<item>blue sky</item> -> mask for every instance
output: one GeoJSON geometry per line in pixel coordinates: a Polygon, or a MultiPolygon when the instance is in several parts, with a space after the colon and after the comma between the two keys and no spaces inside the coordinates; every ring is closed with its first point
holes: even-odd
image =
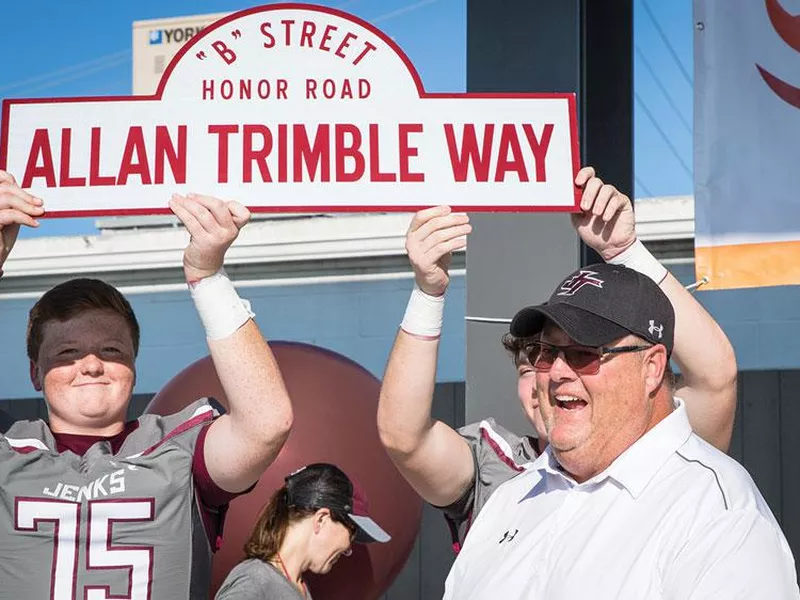
{"type": "Polygon", "coordinates": [[[634,0],[634,136],[636,197],[691,194],[693,189],[692,171],[693,103],[693,39],[692,0],[634,0]]]}
{"type": "MultiPolygon", "coordinates": [[[[104,95],[126,95],[131,93],[131,52],[132,22],[138,20],[240,10],[254,4],[235,0],[85,0],[76,4],[59,0],[39,0],[35,2],[9,2],[4,8],[5,21],[17,25],[4,28],[0,49],[4,62],[0,83],[0,97],[30,97],[104,95]]],[[[692,193],[692,0],[634,0],[635,58],[635,125],[636,197],[692,193]]],[[[465,91],[466,58],[466,0],[316,0],[318,4],[340,8],[372,22],[396,40],[413,61],[428,91],[465,91]]],[[[45,220],[37,231],[25,230],[23,236],[95,233],[94,219],[45,220]]]]}

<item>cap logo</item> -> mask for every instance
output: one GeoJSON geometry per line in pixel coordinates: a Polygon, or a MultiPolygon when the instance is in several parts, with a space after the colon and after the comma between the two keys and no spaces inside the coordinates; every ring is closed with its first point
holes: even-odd
{"type": "Polygon", "coordinates": [[[658,334],[658,339],[662,339],[664,326],[663,324],[656,327],[654,319],[649,321],[649,326],[648,330],[651,335],[655,335],[656,331],[658,334]]]}
{"type": "Polygon", "coordinates": [[[584,286],[589,285],[602,289],[604,281],[594,276],[599,274],[597,272],[582,270],[580,272],[563,283],[560,288],[561,291],[556,295],[561,296],[572,296],[584,286]]]}

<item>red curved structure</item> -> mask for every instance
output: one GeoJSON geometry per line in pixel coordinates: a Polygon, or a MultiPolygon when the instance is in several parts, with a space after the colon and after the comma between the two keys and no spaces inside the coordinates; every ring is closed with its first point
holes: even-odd
{"type": "MultiPolygon", "coordinates": [[[[800,53],[800,15],[792,15],[785,10],[778,0],[765,0],[767,12],[773,27],[784,42],[796,51],[800,53]]],[[[757,69],[765,82],[776,95],[788,104],[800,110],[800,88],[795,87],[772,74],[761,66],[756,64],[757,69]]]]}
{"type": "MultiPolygon", "coordinates": [[[[398,473],[379,441],[376,422],[376,411],[380,382],[365,369],[343,356],[311,345],[273,341],[271,345],[293,402],[294,427],[282,451],[252,492],[233,501],[227,514],[223,545],[214,557],[212,591],[213,595],[229,571],[243,556],[242,548],[262,507],[283,482],[284,476],[305,464],[321,461],[335,463],[357,480],[368,495],[371,515],[393,538],[388,544],[354,545],[352,556],[340,560],[329,574],[308,580],[312,595],[316,600],[370,600],[379,598],[387,589],[404,565],[412,549],[420,523],[422,504],[420,498],[398,473]]],[[[171,380],[147,407],[146,412],[161,414],[174,413],[200,397],[209,396],[224,401],[224,395],[210,358],[206,356],[189,366],[171,380]]]]}
{"type": "Polygon", "coordinates": [[[773,26],[781,39],[796,51],[800,53],[800,15],[792,15],[785,10],[778,0],[766,0],[766,7],[768,15],[773,26]]]}

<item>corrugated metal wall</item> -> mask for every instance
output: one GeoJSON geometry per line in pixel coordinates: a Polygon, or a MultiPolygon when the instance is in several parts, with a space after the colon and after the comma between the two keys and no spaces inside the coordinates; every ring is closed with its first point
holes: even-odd
{"type": "Polygon", "coordinates": [[[796,565],[800,566],[800,370],[768,371],[747,371],[739,373],[739,400],[730,454],[747,468],[780,523],[795,556],[796,565]]]}

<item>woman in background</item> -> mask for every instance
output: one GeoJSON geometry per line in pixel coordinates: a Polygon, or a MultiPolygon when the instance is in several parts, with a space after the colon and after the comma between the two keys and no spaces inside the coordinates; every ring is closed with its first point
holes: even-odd
{"type": "Polygon", "coordinates": [[[312,598],[304,581],[304,573],[309,571],[316,574],[327,574],[340,557],[351,555],[351,543],[387,542],[391,537],[366,514],[367,503],[365,494],[335,464],[315,463],[302,468],[286,477],[284,486],[275,493],[263,510],[244,549],[246,558],[231,571],[216,595],[215,600],[295,600],[312,598]]]}

